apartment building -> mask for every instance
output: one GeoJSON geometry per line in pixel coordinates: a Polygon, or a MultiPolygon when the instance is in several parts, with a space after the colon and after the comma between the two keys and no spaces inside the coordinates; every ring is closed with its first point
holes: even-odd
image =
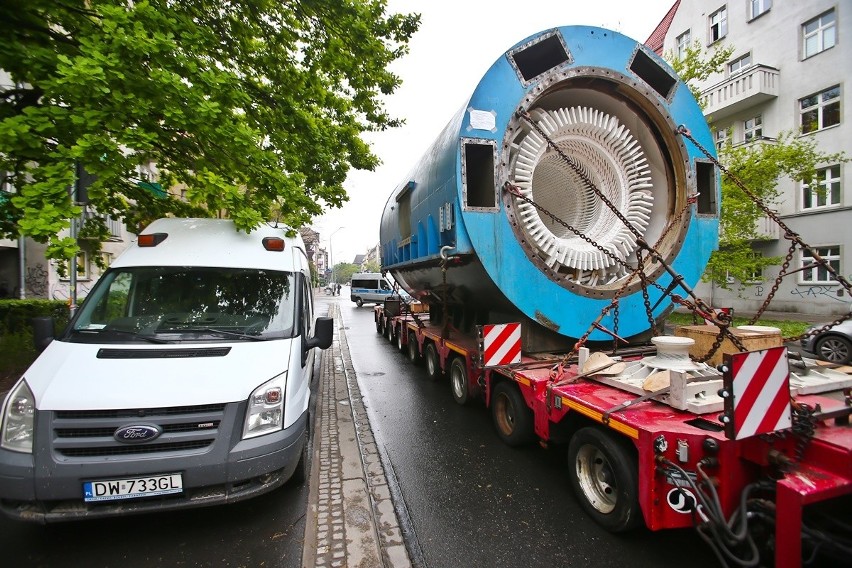
{"type": "MultiPolygon", "coordinates": [[[[733,46],[734,52],[723,70],[700,84],[706,116],[714,132],[717,145],[771,143],[783,132],[797,132],[813,139],[824,154],[843,151],[852,158],[852,114],[849,109],[849,79],[852,74],[852,4],[847,0],[732,0],[726,1],[678,0],[645,44],[661,53],[677,56],[696,40],[708,51],[717,46],[733,46]]],[[[811,188],[798,180],[780,179],[778,188],[782,196],[773,206],[782,220],[847,279],[852,278],[852,163],[820,163],[817,182],[811,188]]],[[[811,267],[811,257],[798,250],[792,261],[790,271],[799,270],[784,277],[771,305],[772,310],[830,315],[846,313],[852,300],[824,268],[811,267]]],[[[730,307],[743,312],[754,312],[762,305],[782,267],[773,265],[744,283],[729,279],[730,290],[702,283],[696,291],[718,307],[730,307]]],[[[758,229],[763,239],[753,242],[754,254],[784,258],[790,243],[767,218],[758,229]]]]}

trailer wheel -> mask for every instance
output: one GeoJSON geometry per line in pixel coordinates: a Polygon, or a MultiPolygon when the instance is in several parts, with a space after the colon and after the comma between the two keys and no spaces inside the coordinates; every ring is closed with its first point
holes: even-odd
{"type": "Polygon", "coordinates": [[[408,335],[407,352],[409,360],[416,365],[421,364],[423,359],[420,353],[419,348],[416,337],[414,331],[409,331],[408,335]]]}
{"type": "Polygon", "coordinates": [[[393,323],[391,321],[387,321],[385,328],[385,336],[389,342],[393,343],[395,339],[393,323]]]}
{"type": "Polygon", "coordinates": [[[468,379],[466,367],[464,359],[460,357],[454,357],[450,366],[450,383],[453,399],[460,405],[464,405],[469,401],[468,379]]]}
{"type": "Polygon", "coordinates": [[[425,359],[427,375],[430,381],[437,381],[443,374],[440,367],[440,362],[436,347],[432,342],[426,344],[424,357],[425,359]]]}
{"type": "Polygon", "coordinates": [[[612,533],[627,531],[638,527],[643,521],[638,498],[638,465],[635,452],[620,440],[595,427],[586,427],[577,431],[572,437],[568,447],[569,477],[572,488],[584,510],[600,525],[612,533]]]}
{"type": "Polygon", "coordinates": [[[376,319],[376,330],[378,334],[383,335],[384,335],[384,326],[383,324],[384,320],[383,316],[377,314],[376,319]]]}
{"type": "Polygon", "coordinates": [[[397,347],[400,352],[405,352],[406,348],[405,341],[404,328],[400,327],[396,334],[397,347]]]}
{"type": "Polygon", "coordinates": [[[531,442],[534,438],[533,416],[520,392],[512,383],[503,381],[496,384],[491,395],[491,407],[492,419],[498,435],[504,443],[510,446],[520,446],[531,442]]]}
{"type": "Polygon", "coordinates": [[[356,297],[354,301],[355,301],[357,307],[359,307],[359,308],[363,306],[363,301],[360,297],[356,297]]]}

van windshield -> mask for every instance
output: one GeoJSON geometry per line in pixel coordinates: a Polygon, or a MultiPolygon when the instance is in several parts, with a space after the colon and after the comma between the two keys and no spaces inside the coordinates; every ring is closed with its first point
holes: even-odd
{"type": "Polygon", "coordinates": [[[110,269],[100,280],[81,308],[70,329],[70,340],[91,342],[176,341],[236,341],[293,337],[295,333],[296,288],[293,273],[266,270],[200,267],[136,267],[110,269]]]}

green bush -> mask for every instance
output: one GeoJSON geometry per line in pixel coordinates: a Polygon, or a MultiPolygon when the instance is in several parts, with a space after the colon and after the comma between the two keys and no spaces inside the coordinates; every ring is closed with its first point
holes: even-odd
{"type": "Polygon", "coordinates": [[[53,317],[55,325],[55,334],[60,333],[69,322],[69,312],[67,304],[61,301],[41,300],[0,300],[0,376],[24,371],[35,358],[37,353],[33,344],[33,337],[31,319],[37,317],[53,317]]]}

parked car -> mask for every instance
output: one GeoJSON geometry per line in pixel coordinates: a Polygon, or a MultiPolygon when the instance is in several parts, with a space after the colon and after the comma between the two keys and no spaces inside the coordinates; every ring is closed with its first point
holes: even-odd
{"type": "MultiPolygon", "coordinates": [[[[805,351],[815,354],[818,358],[837,364],[848,364],[852,355],[852,320],[846,320],[841,323],[813,336],[807,337],[801,340],[801,348],[805,351]]],[[[817,324],[808,328],[807,332],[824,327],[827,324],[817,324]]]]}

